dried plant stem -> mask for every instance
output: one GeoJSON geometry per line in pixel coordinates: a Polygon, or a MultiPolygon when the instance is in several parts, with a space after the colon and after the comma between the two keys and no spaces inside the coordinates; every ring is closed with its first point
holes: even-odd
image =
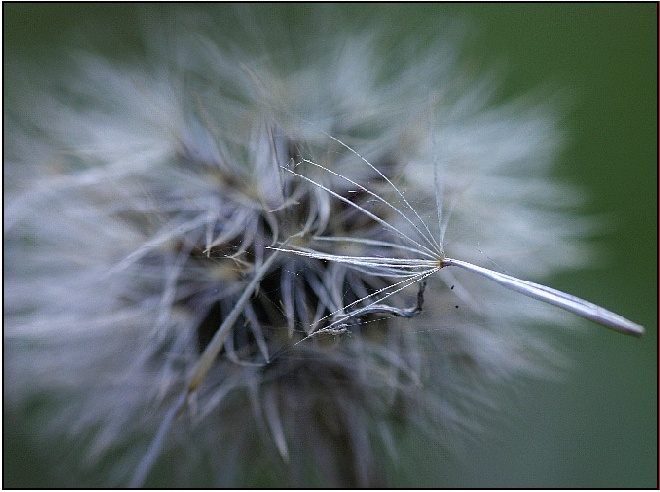
{"type": "Polygon", "coordinates": [[[130,488],[142,488],[148,474],[159,455],[165,438],[172,423],[176,417],[183,408],[190,392],[186,389],[179,397],[176,402],[169,410],[159,427],[157,432],[134,474],[128,486],[130,488]]]}
{"type": "Polygon", "coordinates": [[[159,455],[168,430],[175,418],[183,408],[189,397],[193,394],[204,379],[219,354],[230,331],[249,299],[258,288],[259,283],[270,268],[279,253],[278,249],[274,251],[268,258],[255,272],[254,276],[232,310],[224,320],[188,376],[185,389],[170,409],[161,423],[157,432],[147,452],[141,461],[129,484],[130,488],[138,488],[142,486],[152,466],[159,455]]]}
{"type": "MultiPolygon", "coordinates": [[[[189,394],[195,391],[206,375],[217,357],[233,325],[238,317],[242,312],[243,308],[254,292],[257,288],[259,283],[276,258],[278,252],[275,250],[256,272],[253,278],[237,302],[234,308],[225,319],[200,358],[191,371],[185,391],[189,394]]],[[[288,239],[284,244],[288,244],[288,239]]]]}

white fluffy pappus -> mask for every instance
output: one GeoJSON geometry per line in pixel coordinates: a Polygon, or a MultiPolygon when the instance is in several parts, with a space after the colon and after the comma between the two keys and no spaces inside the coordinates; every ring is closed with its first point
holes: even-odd
{"type": "Polygon", "coordinates": [[[454,44],[447,38],[392,44],[386,28],[342,31],[326,14],[310,20],[316,36],[301,36],[307,25],[279,29],[284,19],[235,16],[243,36],[240,49],[194,15],[181,30],[166,22],[165,35],[149,38],[143,62],[117,63],[100,56],[77,54],[75,68],[13,107],[6,116],[5,209],[5,392],[12,405],[27,406],[42,395],[49,429],[79,443],[88,470],[112,456],[106,484],[188,484],[198,469],[207,470],[214,485],[232,485],[258,467],[281,484],[382,485],[382,454],[396,455],[395,430],[404,424],[417,426],[444,444],[480,430],[502,387],[517,379],[547,375],[563,361],[545,324],[570,325],[574,320],[473,274],[444,268],[430,276],[401,274],[399,266],[433,244],[448,255],[475,263],[507,264],[516,276],[535,279],[584,264],[590,255],[579,240],[590,231],[589,221],[572,218],[565,208],[576,203],[579,193],[546,177],[560,138],[549,108],[521,102],[502,107],[489,107],[492,79],[470,80],[460,69],[454,44]],[[380,258],[369,265],[345,258],[380,258]]]}

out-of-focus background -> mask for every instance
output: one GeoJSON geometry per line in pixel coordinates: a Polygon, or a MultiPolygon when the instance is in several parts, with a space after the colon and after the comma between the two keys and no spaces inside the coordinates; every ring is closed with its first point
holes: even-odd
{"type": "MultiPolygon", "coordinates": [[[[485,63],[485,69],[499,69],[503,75],[500,96],[504,99],[547,88],[549,94],[561,89],[568,97],[563,125],[569,140],[555,171],[557,178],[582,186],[591,198],[581,212],[607,219],[601,235],[592,241],[604,252],[603,261],[593,268],[549,279],[550,285],[590,300],[644,325],[649,332],[642,340],[627,337],[590,325],[584,334],[568,338],[575,365],[562,382],[536,382],[501,409],[503,425],[479,442],[470,442],[454,456],[412,433],[399,444],[399,463],[391,468],[392,485],[407,487],[571,487],[653,488],[657,486],[657,266],[658,252],[657,219],[658,196],[657,113],[657,4],[495,4],[422,4],[388,7],[384,14],[397,16],[404,25],[432,24],[450,16],[465,20],[471,31],[464,46],[466,56],[485,63]]],[[[140,37],[135,5],[33,4],[3,4],[4,65],[18,57],[37,61],[60,57],[65,50],[88,47],[85,32],[102,32],[106,47],[118,42],[117,49],[130,52],[131,40],[140,37]]],[[[59,465],[34,446],[38,424],[7,413],[3,421],[3,486],[8,487],[57,487],[54,471],[59,465]]],[[[382,7],[363,5],[355,8],[366,21],[382,7]]],[[[288,7],[293,16],[308,7],[288,7]]],[[[5,84],[5,94],[13,89],[5,84]]]]}

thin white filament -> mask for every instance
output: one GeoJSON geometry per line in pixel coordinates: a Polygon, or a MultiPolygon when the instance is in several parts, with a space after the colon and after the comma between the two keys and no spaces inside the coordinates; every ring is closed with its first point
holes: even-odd
{"type": "Polygon", "coordinates": [[[285,167],[282,168],[293,175],[303,179],[323,190],[352,207],[360,211],[386,228],[403,238],[414,244],[418,247],[431,253],[434,252],[426,246],[422,245],[408,237],[401,231],[383,219],[379,217],[336,192],[333,191],[325,186],[310,178],[285,167]]]}
{"type": "MultiPolygon", "coordinates": [[[[353,152],[365,162],[389,183],[393,188],[402,198],[405,203],[416,215],[429,233],[428,237],[419,228],[404,212],[382,197],[359,183],[322,165],[303,158],[301,163],[305,163],[313,165],[323,170],[328,173],[345,180],[346,181],[372,196],[393,210],[411,225],[432,247],[440,249],[440,247],[437,243],[425,224],[416,212],[403,196],[402,192],[387,178],[364,158],[348,146],[345,147],[353,152]]],[[[343,145],[346,145],[339,141],[337,141],[343,145]]]]}
{"type": "MultiPolygon", "coordinates": [[[[335,327],[343,327],[349,319],[366,313],[370,313],[376,305],[385,299],[426,278],[440,269],[440,267],[420,273],[411,278],[408,278],[378,290],[370,295],[361,298],[343,307],[339,310],[324,317],[319,319],[317,323],[344,311],[347,308],[384,292],[388,293],[384,296],[364,307],[348,313],[344,314],[341,318],[334,321],[327,326],[321,329],[313,331],[306,337],[295,344],[295,346],[314,336],[324,333],[334,333],[338,331],[335,327]],[[390,292],[387,292],[394,287],[399,287],[390,292]]],[[[383,308],[390,308],[388,305],[383,308]]]]}
{"type": "MultiPolygon", "coordinates": [[[[330,135],[326,135],[356,155],[389,184],[397,193],[402,199],[405,204],[414,214],[427,231],[428,237],[424,234],[413,224],[415,228],[427,241],[435,246],[438,250],[442,250],[442,246],[438,243],[425,222],[419,215],[417,211],[412,207],[403,194],[389,178],[373,165],[365,158],[349,146],[340,140],[330,135]]],[[[406,218],[412,225],[412,221],[406,217],[406,218]]]]}
{"type": "Polygon", "coordinates": [[[392,248],[394,249],[401,250],[423,255],[434,260],[437,256],[437,254],[431,255],[425,251],[420,250],[412,247],[384,241],[373,240],[364,238],[357,238],[337,236],[313,236],[314,241],[336,242],[343,243],[349,243],[362,244],[372,246],[392,248]]]}
{"type": "Polygon", "coordinates": [[[323,329],[327,329],[343,323],[348,319],[352,317],[357,316],[369,311],[369,308],[373,308],[377,304],[417,282],[424,280],[425,278],[439,270],[439,268],[430,271],[421,273],[411,278],[403,280],[383,288],[382,288],[371,294],[361,298],[345,306],[340,310],[321,319],[324,319],[338,313],[345,309],[365,300],[385,292],[388,292],[384,297],[379,298],[370,304],[353,312],[347,314],[342,318],[333,322],[329,326],[323,329]],[[387,291],[398,286],[398,288],[390,292],[387,291]]]}
{"type": "Polygon", "coordinates": [[[438,260],[429,260],[409,258],[397,258],[357,256],[337,255],[325,253],[302,247],[291,249],[276,247],[269,247],[276,250],[316,259],[348,264],[357,267],[362,267],[374,274],[380,276],[408,277],[420,273],[424,273],[438,268],[438,260]]]}

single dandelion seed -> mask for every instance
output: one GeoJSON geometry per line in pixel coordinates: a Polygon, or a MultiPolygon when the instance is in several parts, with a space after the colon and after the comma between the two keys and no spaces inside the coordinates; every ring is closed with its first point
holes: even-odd
{"type": "MultiPolygon", "coordinates": [[[[644,335],[644,328],[640,325],[590,302],[577,297],[534,282],[523,280],[460,260],[446,257],[442,245],[442,237],[436,240],[428,226],[394,183],[380,172],[365,158],[338,138],[328,137],[354,154],[371,169],[377,172],[393,189],[405,206],[403,210],[398,208],[374,192],[348,178],[321,165],[303,158],[301,163],[309,164],[358,187],[393,210],[407,222],[413,226],[414,230],[421,238],[419,242],[409,237],[402,231],[361,206],[347,199],[311,178],[285,168],[289,172],[319,188],[370,217],[394,234],[399,240],[403,240],[403,245],[392,243],[381,243],[396,253],[397,249],[410,253],[416,254],[419,258],[379,257],[355,257],[327,254],[307,248],[289,249],[283,246],[274,249],[308,257],[347,264],[354,268],[362,269],[375,275],[408,276],[414,281],[421,280],[445,267],[458,267],[482,276],[516,292],[561,308],[567,311],[621,333],[638,337],[644,335]],[[414,215],[408,217],[405,210],[414,215]],[[435,255],[437,260],[427,259],[435,255]],[[418,227],[417,223],[421,223],[422,227],[418,227]]],[[[354,312],[348,316],[358,316],[370,310],[379,309],[383,312],[387,311],[384,305],[379,305],[375,303],[354,312]]],[[[439,194],[435,197],[438,203],[438,220],[441,225],[440,230],[444,230],[441,205],[439,194]]],[[[395,308],[389,308],[393,314],[405,315],[395,308]]],[[[416,309],[414,313],[421,311],[421,300],[416,309]]],[[[420,298],[424,289],[420,287],[420,298]]],[[[399,291],[388,293],[387,297],[399,291]]],[[[316,238],[326,240],[329,238],[316,238]]]]}

